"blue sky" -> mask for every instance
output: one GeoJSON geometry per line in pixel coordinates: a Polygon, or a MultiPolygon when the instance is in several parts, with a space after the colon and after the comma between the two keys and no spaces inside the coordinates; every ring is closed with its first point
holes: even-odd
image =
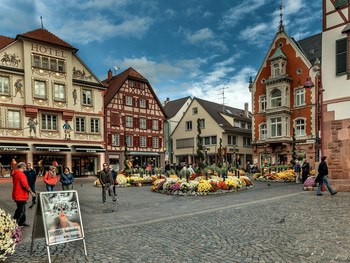
{"type": "MultiPolygon", "coordinates": [[[[280,1],[276,0],[107,0],[62,0],[58,1],[36,0],[0,0],[0,34],[11,37],[40,27],[40,16],[43,16],[44,27],[78,49],[78,54],[101,80],[106,78],[108,69],[116,66],[121,69],[117,73],[132,67],[148,79],[161,102],[168,97],[172,100],[187,96],[194,96],[217,102],[222,104],[221,88],[225,87],[225,104],[234,107],[243,108],[244,102],[252,103],[248,88],[249,75],[254,78],[278,29],[280,1]]],[[[322,29],[322,0],[283,0],[284,23],[286,32],[297,40],[319,33],[322,29]]]]}

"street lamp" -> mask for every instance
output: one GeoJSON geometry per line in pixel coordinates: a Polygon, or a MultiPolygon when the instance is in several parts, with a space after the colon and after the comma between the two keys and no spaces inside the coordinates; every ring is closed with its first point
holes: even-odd
{"type": "MultiPolygon", "coordinates": [[[[311,69],[316,67],[317,70],[318,68],[320,72],[319,77],[319,83],[317,92],[317,96],[318,100],[317,102],[318,110],[317,110],[319,118],[318,119],[318,123],[321,133],[321,156],[323,156],[324,152],[324,137],[323,116],[323,90],[324,92],[322,85],[322,70],[320,62],[317,57],[315,64],[309,68],[309,70],[308,75],[304,84],[304,88],[306,89],[311,88],[315,86],[311,79],[310,74],[311,69]]],[[[318,134],[317,133],[317,138],[319,138],[318,134]]],[[[320,160],[320,155],[319,158],[320,160]]]]}

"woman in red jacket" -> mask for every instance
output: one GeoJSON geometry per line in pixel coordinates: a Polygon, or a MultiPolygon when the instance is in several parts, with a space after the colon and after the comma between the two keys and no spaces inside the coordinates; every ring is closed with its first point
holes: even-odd
{"type": "Polygon", "coordinates": [[[17,208],[14,215],[14,219],[15,219],[19,226],[29,226],[29,225],[25,223],[26,219],[25,209],[26,201],[27,201],[29,197],[28,192],[34,197],[36,196],[35,195],[30,188],[28,184],[26,175],[22,172],[26,169],[26,165],[24,162],[20,162],[17,167],[17,168],[19,168],[12,173],[13,183],[12,199],[16,202],[17,208]]]}
{"type": "Polygon", "coordinates": [[[44,179],[44,181],[46,184],[47,191],[54,191],[55,185],[57,182],[56,167],[54,166],[50,166],[50,170],[46,172],[44,179]]]}

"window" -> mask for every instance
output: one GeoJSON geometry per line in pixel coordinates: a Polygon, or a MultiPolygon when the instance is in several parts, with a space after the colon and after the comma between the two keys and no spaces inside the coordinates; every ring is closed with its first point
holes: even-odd
{"type": "Polygon", "coordinates": [[[347,38],[343,38],[343,39],[336,40],[336,75],[340,75],[345,74],[347,73],[348,63],[348,42],[347,38]]]}
{"type": "Polygon", "coordinates": [[[133,127],[133,117],[128,116],[127,115],[125,119],[126,121],[126,127],[131,128],[133,127]]]}
{"type": "Polygon", "coordinates": [[[279,117],[277,118],[271,118],[271,137],[278,137],[282,136],[282,127],[281,118],[279,117]]]}
{"type": "Polygon", "coordinates": [[[7,124],[8,128],[13,128],[17,129],[21,128],[21,124],[20,111],[12,110],[8,110],[7,115],[8,115],[8,119],[7,124]]]}
{"type": "Polygon", "coordinates": [[[261,96],[260,99],[260,110],[261,112],[265,112],[266,110],[267,103],[266,96],[261,96]]]}
{"type": "Polygon", "coordinates": [[[237,137],[232,135],[228,135],[228,145],[237,145],[237,137]]]}
{"type": "Polygon", "coordinates": [[[198,108],[196,107],[195,106],[192,110],[192,114],[197,114],[198,112],[198,108]]]}
{"type": "Polygon", "coordinates": [[[140,147],[145,148],[147,145],[147,138],[144,136],[140,136],[140,147]]]}
{"type": "Polygon", "coordinates": [[[34,85],[34,97],[38,98],[42,98],[46,99],[46,83],[45,81],[41,81],[35,80],[34,85]]]}
{"type": "Polygon", "coordinates": [[[9,88],[9,77],[1,76],[0,77],[0,93],[3,94],[8,94],[10,93],[9,88]]]}
{"type": "Polygon", "coordinates": [[[134,85],[133,86],[133,81],[131,80],[129,80],[129,87],[133,87],[134,85]]]}
{"type": "Polygon", "coordinates": [[[251,145],[251,138],[245,137],[243,137],[243,146],[248,147],[252,146],[251,145]]]}
{"type": "Polygon", "coordinates": [[[238,127],[238,129],[240,124],[239,120],[236,120],[235,118],[234,123],[234,127],[238,127]]]}
{"type": "Polygon", "coordinates": [[[305,121],[303,119],[299,119],[297,120],[296,121],[296,132],[295,130],[296,134],[294,135],[299,136],[304,136],[305,134],[305,121]]]}
{"type": "Polygon", "coordinates": [[[251,124],[248,124],[248,128],[250,131],[252,127],[251,124]]]}
{"type": "Polygon", "coordinates": [[[185,125],[186,131],[192,130],[192,121],[186,121],[185,125]]]}
{"type": "Polygon", "coordinates": [[[78,132],[85,132],[85,118],[83,117],[76,117],[76,124],[75,131],[78,132]]]}
{"type": "Polygon", "coordinates": [[[202,141],[203,139],[202,144],[205,145],[216,145],[217,143],[217,136],[208,136],[206,137],[202,137],[202,141]]]}
{"type": "Polygon", "coordinates": [[[347,5],[348,1],[349,0],[335,0],[334,6],[336,7],[334,8],[339,8],[343,6],[347,5]]]}
{"type": "Polygon", "coordinates": [[[120,138],[119,134],[112,134],[112,146],[119,146],[120,144],[120,138]]]}
{"type": "Polygon", "coordinates": [[[54,58],[50,58],[45,56],[37,55],[33,55],[33,59],[32,64],[33,67],[42,68],[47,70],[49,69],[53,71],[56,71],[65,72],[65,61],[63,60],[58,59],[54,58]]]}
{"type": "Polygon", "coordinates": [[[40,56],[34,55],[33,58],[33,66],[38,67],[40,67],[40,56]]]}
{"type": "Polygon", "coordinates": [[[278,77],[280,75],[280,71],[279,64],[274,64],[274,77],[278,77]]]}
{"type": "Polygon", "coordinates": [[[261,132],[260,139],[262,140],[266,140],[267,136],[267,125],[265,124],[261,124],[260,129],[260,134],[261,132]]]}
{"type": "Polygon", "coordinates": [[[200,119],[200,128],[203,129],[205,128],[205,119],[200,119]]]}
{"type": "Polygon", "coordinates": [[[145,99],[141,99],[139,100],[140,106],[140,108],[146,108],[146,100],[145,99]]]}
{"type": "Polygon", "coordinates": [[[133,106],[132,101],[132,97],[130,96],[126,96],[126,100],[125,101],[126,105],[131,106],[133,106]]]}
{"type": "Polygon", "coordinates": [[[65,85],[61,84],[59,84],[55,83],[54,86],[54,99],[56,100],[65,101],[65,85]]]}
{"type": "Polygon", "coordinates": [[[83,100],[83,104],[86,105],[92,105],[92,92],[93,91],[84,89],[82,90],[83,100]]]}
{"type": "Polygon", "coordinates": [[[145,83],[140,83],[140,89],[144,90],[145,88],[145,83]]]}
{"type": "Polygon", "coordinates": [[[45,57],[42,57],[42,68],[47,69],[49,68],[49,59],[45,57]]]}
{"type": "Polygon", "coordinates": [[[90,124],[91,122],[91,133],[99,133],[99,120],[100,119],[92,118],[90,124]]]}
{"type": "Polygon", "coordinates": [[[129,135],[126,135],[126,143],[127,147],[133,147],[133,136],[129,135]]]}
{"type": "Polygon", "coordinates": [[[304,105],[304,89],[297,89],[295,95],[295,105],[298,106],[304,105]]]}
{"type": "Polygon", "coordinates": [[[152,120],[152,129],[155,130],[159,130],[158,124],[158,120],[152,120]]]}
{"type": "Polygon", "coordinates": [[[57,71],[57,63],[56,59],[52,59],[51,57],[50,62],[50,69],[56,71],[57,71]]]}
{"type": "Polygon", "coordinates": [[[241,122],[241,127],[242,129],[246,129],[246,123],[245,122],[241,122]]]}
{"type": "Polygon", "coordinates": [[[58,71],[60,71],[64,72],[64,61],[60,60],[58,60],[58,71]]]}
{"type": "Polygon", "coordinates": [[[271,108],[273,108],[280,107],[281,105],[281,91],[277,89],[276,89],[271,92],[271,108]]]}
{"type": "Polygon", "coordinates": [[[57,130],[57,117],[56,115],[46,114],[42,114],[42,118],[41,119],[42,121],[41,126],[42,130],[57,130]]]}
{"type": "Polygon", "coordinates": [[[146,119],[144,118],[140,118],[140,129],[146,129],[146,119]]]}
{"type": "Polygon", "coordinates": [[[158,141],[158,137],[153,137],[152,140],[152,144],[153,148],[159,148],[158,141]]]}

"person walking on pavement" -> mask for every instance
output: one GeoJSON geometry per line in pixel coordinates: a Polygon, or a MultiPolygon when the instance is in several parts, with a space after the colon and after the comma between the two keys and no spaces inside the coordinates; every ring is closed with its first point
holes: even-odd
{"type": "Polygon", "coordinates": [[[310,165],[306,159],[305,159],[303,164],[302,167],[302,181],[303,185],[304,183],[307,179],[310,171],[310,165]]]}
{"type": "Polygon", "coordinates": [[[300,176],[301,168],[299,162],[297,161],[294,168],[296,175],[296,183],[300,183],[300,176]]]}
{"type": "MultiPolygon", "coordinates": [[[[36,194],[35,188],[35,184],[37,177],[36,173],[35,172],[31,167],[31,163],[27,163],[27,168],[24,172],[25,176],[26,175],[29,187],[30,187],[33,192],[34,193],[36,194]]],[[[32,197],[32,203],[29,207],[29,208],[33,208],[36,203],[36,197],[32,197]]]]}
{"type": "Polygon", "coordinates": [[[101,170],[99,180],[102,186],[102,199],[104,204],[106,201],[106,190],[108,190],[110,195],[112,196],[112,199],[114,203],[117,202],[117,198],[116,200],[113,190],[111,188],[113,185],[113,177],[112,172],[109,168],[107,163],[104,163],[103,166],[103,170],[101,170]]]}
{"type": "Polygon", "coordinates": [[[73,189],[73,185],[74,178],[70,171],[70,170],[67,166],[66,168],[65,166],[64,171],[60,177],[60,181],[62,184],[62,190],[71,190],[73,189]]]}
{"type": "Polygon", "coordinates": [[[50,166],[50,170],[46,172],[44,179],[44,181],[46,184],[47,191],[54,191],[55,186],[57,182],[56,167],[54,166],[50,166]]]}
{"type": "Polygon", "coordinates": [[[13,217],[16,221],[19,226],[29,226],[26,222],[26,213],[25,215],[26,210],[25,206],[27,201],[29,197],[29,193],[31,194],[34,199],[35,195],[35,194],[31,189],[28,183],[26,175],[24,173],[25,168],[26,170],[26,165],[24,162],[20,162],[17,167],[19,168],[12,173],[13,185],[12,197],[15,202],[16,202],[17,208],[13,217]]]}
{"type": "Polygon", "coordinates": [[[115,197],[117,194],[116,195],[116,190],[115,186],[116,186],[117,173],[113,168],[111,165],[110,168],[109,168],[112,173],[113,179],[113,190],[115,197]]]}
{"type": "Polygon", "coordinates": [[[333,190],[328,180],[328,172],[327,161],[327,157],[325,156],[323,156],[321,160],[321,162],[318,168],[318,175],[315,181],[319,183],[317,194],[318,196],[322,196],[321,191],[321,189],[323,185],[324,182],[332,196],[338,193],[334,191],[333,190]]]}

